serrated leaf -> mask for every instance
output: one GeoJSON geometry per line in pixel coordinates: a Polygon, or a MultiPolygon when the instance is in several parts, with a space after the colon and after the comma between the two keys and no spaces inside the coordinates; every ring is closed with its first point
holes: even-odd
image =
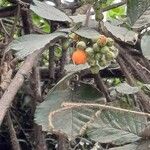
{"type": "Polygon", "coordinates": [[[109,110],[103,110],[99,116],[95,120],[95,122],[93,122],[94,126],[91,125],[91,129],[90,127],[88,131],[87,129],[87,134],[89,137],[90,138],[98,142],[103,143],[110,143],[114,145],[123,145],[129,143],[131,143],[137,141],[142,138],[139,135],[139,134],[145,126],[147,123],[146,117],[133,114],[125,112],[109,110]]]}
{"type": "Polygon", "coordinates": [[[142,52],[145,57],[150,60],[150,48],[149,44],[150,42],[150,35],[144,35],[141,40],[141,44],[142,52]]]}
{"type": "Polygon", "coordinates": [[[108,150],[149,150],[150,140],[141,140],[141,141],[130,144],[125,145],[123,146],[111,148],[108,150]]]}
{"type": "Polygon", "coordinates": [[[137,144],[133,144],[135,143],[131,144],[128,144],[124,146],[112,148],[111,148],[107,150],[137,150],[137,144]]]}
{"type": "Polygon", "coordinates": [[[54,130],[62,132],[67,134],[67,136],[71,139],[76,137],[74,136],[78,136],[82,127],[88,122],[89,122],[91,118],[95,113],[98,109],[90,108],[73,108],[69,109],[64,109],[64,110],[54,114],[51,118],[52,125],[54,126],[54,130]]]}
{"type": "MultiPolygon", "coordinates": [[[[69,17],[73,20],[74,23],[82,23],[83,27],[86,19],[86,15],[82,14],[83,15],[79,14],[78,15],[72,16],[69,17]]],[[[94,19],[90,18],[88,23],[88,27],[91,28],[97,28],[98,26],[98,22],[94,19]]]]}
{"type": "MultiPolygon", "coordinates": [[[[50,128],[48,118],[49,113],[61,108],[61,104],[64,102],[78,102],[83,101],[81,102],[96,101],[102,101],[106,98],[100,99],[103,97],[101,92],[100,92],[90,84],[81,83],[74,88],[73,89],[66,84],[66,83],[73,73],[70,73],[68,77],[63,77],[66,79],[62,79],[60,83],[59,81],[59,85],[57,85],[48,93],[47,97],[44,102],[43,102],[38,106],[37,107],[35,115],[35,120],[37,124],[42,125],[42,129],[46,131],[51,129],[50,128]]],[[[70,133],[69,135],[71,136],[70,133]]],[[[70,115],[69,113],[68,115],[70,115]]],[[[69,129],[69,126],[68,127],[69,129]]]]}
{"type": "Polygon", "coordinates": [[[134,45],[136,44],[138,38],[138,34],[136,32],[126,29],[128,28],[123,27],[115,26],[108,22],[104,22],[104,25],[107,29],[117,40],[121,41],[134,45]]]}
{"type": "Polygon", "coordinates": [[[67,22],[71,22],[71,20],[65,13],[54,7],[44,2],[39,2],[41,1],[34,0],[32,5],[30,5],[30,9],[38,15],[43,18],[50,20],[56,21],[67,22]]]}
{"type": "Polygon", "coordinates": [[[99,37],[100,36],[99,32],[98,32],[94,29],[92,29],[87,27],[83,27],[79,29],[74,32],[82,37],[89,39],[95,39],[99,37]]]}
{"type": "Polygon", "coordinates": [[[150,24],[150,1],[148,0],[128,0],[127,3],[127,14],[129,18],[131,23],[133,26],[133,28],[140,28],[146,25],[150,24]]]}
{"type": "Polygon", "coordinates": [[[8,51],[12,49],[12,50],[16,51],[16,55],[17,57],[22,59],[23,58],[27,56],[37,50],[41,50],[39,49],[43,48],[52,41],[57,38],[61,37],[65,37],[66,35],[65,33],[57,32],[54,33],[42,35],[36,34],[31,34],[22,36],[17,39],[13,41],[8,45],[7,50],[8,51]]]}
{"type": "Polygon", "coordinates": [[[121,83],[120,85],[116,86],[116,91],[122,94],[134,94],[138,92],[140,90],[139,87],[133,87],[129,85],[126,83],[121,83]]]}

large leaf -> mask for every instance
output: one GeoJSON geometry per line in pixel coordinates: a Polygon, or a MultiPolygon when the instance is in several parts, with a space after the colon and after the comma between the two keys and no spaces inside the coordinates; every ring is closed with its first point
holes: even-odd
{"type": "Polygon", "coordinates": [[[74,138],[82,133],[86,126],[94,115],[98,110],[98,109],[82,107],[84,108],[80,109],[82,108],[78,108],[64,109],[59,111],[51,115],[50,119],[51,125],[55,128],[52,130],[60,131],[67,134],[67,135],[70,139],[74,138]]]}
{"type": "Polygon", "coordinates": [[[99,37],[100,36],[99,32],[98,32],[94,29],[92,29],[87,27],[83,27],[74,32],[77,34],[81,36],[82,37],[90,39],[95,39],[99,37]]]}
{"type": "Polygon", "coordinates": [[[56,39],[61,37],[65,37],[66,35],[65,33],[57,32],[54,33],[42,35],[36,34],[31,34],[22,36],[15,40],[11,42],[7,48],[7,52],[8,51],[11,49],[16,51],[16,56],[19,58],[23,58],[37,50],[39,50],[43,48],[52,41],[56,39]]]}
{"type": "Polygon", "coordinates": [[[145,57],[150,60],[150,35],[144,35],[141,40],[141,44],[142,52],[145,57]]]}
{"type": "Polygon", "coordinates": [[[67,22],[71,22],[71,20],[66,14],[52,6],[49,6],[51,5],[44,3],[46,2],[42,2],[35,0],[34,0],[32,5],[30,7],[31,10],[35,12],[35,13],[41,17],[49,20],[58,21],[67,22]]]}
{"type": "Polygon", "coordinates": [[[65,66],[65,70],[69,73],[70,72],[75,72],[83,70],[89,68],[90,67],[87,63],[85,64],[76,65],[74,64],[69,64],[65,66]]]}
{"type": "Polygon", "coordinates": [[[141,89],[137,87],[133,87],[129,85],[126,83],[121,83],[120,85],[116,86],[116,88],[117,92],[118,92],[122,94],[134,94],[136,93],[141,89]]]}
{"type": "MultiPolygon", "coordinates": [[[[71,76],[72,74],[71,72],[70,74],[67,78],[63,79],[62,80],[59,84],[50,91],[45,101],[43,102],[38,106],[37,107],[35,115],[35,119],[36,123],[42,125],[43,130],[50,130],[50,126],[49,124],[48,117],[49,113],[61,108],[61,104],[64,102],[86,102],[93,101],[97,102],[98,101],[102,101],[102,93],[97,90],[96,88],[89,84],[81,83],[80,84],[75,86],[75,88],[72,88],[66,84],[66,83],[71,76]]],[[[68,128],[70,132],[71,131],[70,126],[66,127],[68,128]]],[[[60,120],[64,121],[64,120],[63,116],[60,120]]],[[[79,115],[76,115],[77,118],[75,119],[78,119],[79,115]]],[[[84,113],[81,113],[83,115],[84,117],[84,113]]],[[[71,135],[69,132],[68,134],[71,136],[71,135]]],[[[93,114],[93,111],[89,111],[92,112],[93,114]]],[[[90,118],[89,115],[88,118],[90,118]]],[[[80,114],[80,112],[78,113],[80,114]]],[[[70,115],[69,113],[68,115],[70,115]]],[[[104,101],[104,98],[103,99],[104,101]]],[[[76,133],[77,135],[77,132],[76,133]]]]}
{"type": "MultiPolygon", "coordinates": [[[[87,15],[81,14],[83,15],[79,14],[78,15],[72,16],[69,17],[73,20],[74,23],[82,23],[83,26],[85,24],[86,16],[87,15]]],[[[98,22],[94,19],[90,18],[88,23],[88,27],[91,28],[97,28],[98,26],[98,22]]]]}
{"type": "Polygon", "coordinates": [[[146,117],[133,114],[126,112],[117,111],[109,110],[103,110],[97,119],[96,118],[94,123],[93,121],[94,126],[90,126],[92,127],[88,130],[87,131],[87,135],[92,139],[98,142],[103,143],[109,143],[115,145],[123,145],[125,144],[134,142],[142,138],[139,135],[139,134],[145,126],[147,124],[146,117]]]}
{"type": "Polygon", "coordinates": [[[150,140],[144,140],[130,144],[125,145],[120,147],[111,148],[108,150],[149,150],[150,140]]]}
{"type": "Polygon", "coordinates": [[[133,28],[140,28],[146,25],[150,24],[150,1],[148,0],[128,0],[127,3],[127,14],[129,18],[131,23],[133,26],[133,28]]]}
{"type": "Polygon", "coordinates": [[[126,42],[133,45],[137,42],[138,36],[138,34],[137,33],[130,30],[124,27],[115,26],[108,22],[105,22],[104,25],[109,32],[118,40],[121,41],[126,42]]]}

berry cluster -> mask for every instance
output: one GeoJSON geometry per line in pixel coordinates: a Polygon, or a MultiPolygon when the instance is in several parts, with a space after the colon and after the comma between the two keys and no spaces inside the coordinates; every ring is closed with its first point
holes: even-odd
{"type": "Polygon", "coordinates": [[[114,43],[113,39],[107,37],[103,35],[100,35],[98,39],[88,42],[84,40],[79,40],[79,36],[75,34],[73,34],[71,38],[75,41],[76,44],[73,52],[71,57],[74,64],[83,64],[87,63],[90,65],[90,69],[93,74],[97,74],[99,71],[101,69],[109,65],[116,57],[118,53],[118,50],[114,47],[114,43]]]}

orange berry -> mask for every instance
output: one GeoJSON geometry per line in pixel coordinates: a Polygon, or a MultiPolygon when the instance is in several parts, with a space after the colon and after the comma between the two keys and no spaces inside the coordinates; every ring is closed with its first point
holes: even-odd
{"type": "Polygon", "coordinates": [[[77,50],[73,52],[72,57],[72,61],[76,64],[85,64],[87,61],[87,55],[85,51],[80,49],[75,49],[77,50]]]}
{"type": "Polygon", "coordinates": [[[97,40],[97,44],[100,46],[105,46],[107,42],[107,37],[104,35],[100,35],[99,39],[97,40]]]}

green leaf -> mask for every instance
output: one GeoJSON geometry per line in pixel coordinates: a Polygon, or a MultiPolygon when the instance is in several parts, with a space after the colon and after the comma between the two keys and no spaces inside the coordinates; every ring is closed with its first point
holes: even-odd
{"type": "Polygon", "coordinates": [[[112,148],[108,149],[110,150],[137,150],[137,144],[131,143],[133,144],[128,144],[124,146],[112,148]]]}
{"type": "Polygon", "coordinates": [[[150,48],[149,44],[150,42],[150,35],[144,35],[141,40],[141,44],[142,52],[145,57],[150,60],[150,48]]]}
{"type": "Polygon", "coordinates": [[[44,31],[44,32],[49,33],[50,33],[50,26],[48,22],[44,19],[35,14],[32,14],[31,18],[32,17],[33,24],[44,31]]]}
{"type": "Polygon", "coordinates": [[[120,147],[111,148],[108,150],[149,150],[150,140],[141,140],[141,141],[130,144],[125,145],[120,147]]]}
{"type": "Polygon", "coordinates": [[[44,2],[39,2],[41,1],[34,0],[33,3],[35,4],[30,5],[30,9],[38,15],[43,18],[50,20],[56,21],[67,22],[71,22],[71,19],[63,12],[59,10],[54,7],[49,5],[44,2]]]}
{"type": "MultiPolygon", "coordinates": [[[[89,84],[81,83],[73,88],[67,85],[68,81],[72,76],[74,72],[72,73],[71,71],[71,73],[63,78],[48,94],[47,97],[44,102],[43,102],[38,106],[37,107],[35,115],[35,122],[40,125],[42,125],[42,129],[46,131],[51,129],[51,127],[49,124],[48,118],[49,114],[50,113],[60,108],[61,108],[61,104],[64,102],[87,102],[91,101],[95,102],[105,100],[105,98],[103,98],[102,93],[96,89],[96,88],[89,84]],[[101,99],[102,98],[104,99],[101,99]]],[[[87,111],[84,111],[80,114],[87,116],[83,113],[87,111]]],[[[64,123],[64,119],[63,117],[59,119],[62,120],[64,123]]],[[[70,130],[71,126],[68,126],[68,128],[70,132],[70,130]]],[[[89,110],[88,111],[92,113],[94,112],[90,110],[89,110]]],[[[64,114],[63,116],[69,117],[68,116],[64,114]]],[[[77,114],[76,119],[79,119],[77,114]]],[[[68,113],[68,115],[72,115],[70,114],[68,113]]],[[[78,129],[78,133],[79,135],[79,131],[78,129]]],[[[68,134],[71,136],[69,132],[68,134]]],[[[89,115],[88,118],[90,118],[89,115]]],[[[68,119],[67,121],[69,121],[68,119]]],[[[77,132],[76,133],[77,135],[77,132]]]]}
{"type": "Polygon", "coordinates": [[[133,28],[140,28],[146,25],[150,24],[150,1],[148,0],[128,0],[127,3],[127,16],[128,16],[130,21],[133,26],[133,28]]]}
{"type": "Polygon", "coordinates": [[[77,108],[65,109],[63,111],[57,112],[53,115],[52,114],[51,121],[52,125],[54,126],[54,130],[62,132],[67,134],[67,136],[71,139],[75,138],[76,136],[80,135],[80,133],[82,129],[85,125],[85,124],[91,120],[91,118],[95,113],[98,109],[90,108],[83,108],[83,106],[81,110],[81,108],[77,108]]]}
{"type": "Polygon", "coordinates": [[[39,35],[40,34],[31,34],[22,36],[15,40],[10,43],[7,48],[7,51],[11,50],[11,49],[15,51],[17,57],[22,59],[23,58],[27,56],[37,50],[41,50],[39,49],[46,47],[48,43],[49,44],[52,41],[56,39],[61,37],[65,37],[66,35],[65,33],[57,32],[55,32],[55,33],[39,35]]]}
{"type": "Polygon", "coordinates": [[[142,138],[139,135],[139,134],[145,126],[147,123],[146,117],[141,116],[125,112],[109,110],[103,110],[101,113],[93,123],[94,125],[90,127],[88,131],[87,129],[87,134],[89,137],[90,138],[98,142],[108,144],[106,143],[110,143],[114,145],[123,145],[129,143],[131,143],[137,141],[142,138]]]}
{"type": "MultiPolygon", "coordinates": [[[[84,25],[86,19],[86,15],[82,14],[83,15],[79,14],[78,15],[72,16],[69,17],[73,20],[73,22],[77,24],[77,23],[81,23],[84,27],[84,25]]],[[[97,28],[98,24],[98,22],[94,19],[90,18],[88,23],[88,27],[91,28],[97,28]]]]}
{"type": "Polygon", "coordinates": [[[126,42],[130,44],[135,45],[137,41],[138,37],[138,34],[137,33],[130,30],[124,27],[115,26],[108,22],[104,22],[104,25],[106,28],[117,40],[126,42]]]}
{"type": "Polygon", "coordinates": [[[65,66],[65,70],[69,73],[70,72],[76,72],[87,69],[90,67],[87,63],[85,64],[76,65],[74,64],[69,64],[65,66]]]}
{"type": "Polygon", "coordinates": [[[94,29],[92,29],[87,27],[83,27],[79,29],[74,32],[82,37],[89,39],[95,39],[99,37],[100,36],[99,32],[98,32],[94,29]]]}
{"type": "Polygon", "coordinates": [[[137,93],[140,89],[139,87],[133,87],[129,85],[126,83],[121,83],[120,85],[116,86],[117,93],[118,92],[122,94],[133,94],[137,93]]]}
{"type": "Polygon", "coordinates": [[[121,16],[125,16],[126,13],[125,6],[120,6],[122,7],[117,7],[119,8],[112,9],[107,12],[107,16],[111,18],[115,18],[115,19],[121,16]]]}

